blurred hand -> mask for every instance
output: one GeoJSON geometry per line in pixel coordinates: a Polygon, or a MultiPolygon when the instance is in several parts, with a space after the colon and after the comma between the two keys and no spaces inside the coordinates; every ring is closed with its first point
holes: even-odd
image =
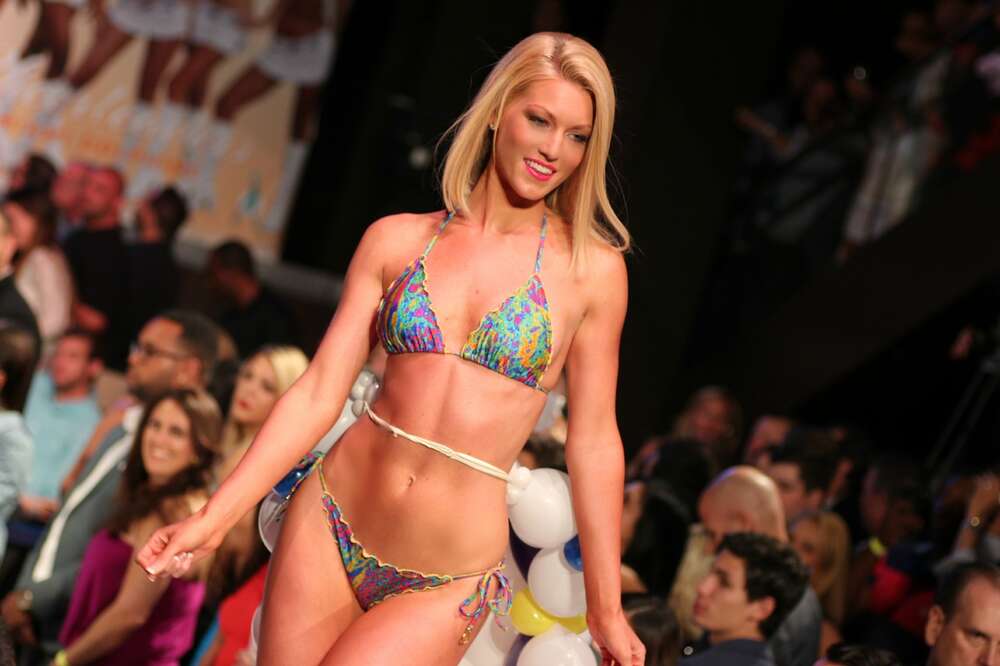
{"type": "Polygon", "coordinates": [[[645,662],[645,647],[636,635],[628,623],[623,611],[619,609],[617,613],[609,617],[601,618],[595,615],[588,615],[588,626],[593,640],[600,652],[602,666],[643,666],[645,662]]]}
{"type": "Polygon", "coordinates": [[[14,640],[19,643],[32,646],[37,645],[37,641],[32,624],[30,615],[16,607],[21,592],[16,590],[7,595],[0,604],[0,613],[14,640]]]}
{"type": "Polygon", "coordinates": [[[182,577],[187,574],[193,563],[207,556],[219,546],[223,539],[226,530],[207,517],[203,509],[183,521],[169,525],[156,531],[141,549],[136,557],[137,563],[144,569],[151,580],[163,576],[182,577]]]}
{"type": "Polygon", "coordinates": [[[41,497],[36,497],[23,495],[19,497],[18,503],[21,511],[30,517],[41,522],[46,522],[58,511],[60,504],[57,500],[41,497]]]}
{"type": "Polygon", "coordinates": [[[1000,479],[994,474],[986,474],[977,477],[974,490],[967,507],[967,515],[984,518],[993,511],[1000,507],[1000,479]]]}
{"type": "Polygon", "coordinates": [[[78,302],[72,306],[72,320],[79,326],[92,333],[101,333],[107,328],[108,322],[106,316],[98,310],[84,303],[78,302]]]}
{"type": "Polygon", "coordinates": [[[248,649],[246,649],[241,651],[237,654],[234,662],[235,666],[256,666],[257,661],[255,653],[248,649]]]}

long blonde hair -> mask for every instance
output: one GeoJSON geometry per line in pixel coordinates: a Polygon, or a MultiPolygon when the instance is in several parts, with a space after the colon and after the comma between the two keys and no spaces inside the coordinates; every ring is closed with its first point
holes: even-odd
{"type": "MultiPolygon", "coordinates": [[[[248,363],[256,357],[265,357],[276,375],[277,393],[279,397],[304,373],[308,364],[308,360],[304,353],[296,346],[264,346],[244,363],[248,363]]],[[[256,434],[260,424],[251,428],[235,422],[230,414],[226,421],[223,430],[221,451],[223,460],[219,462],[224,466],[228,466],[227,458],[236,452],[245,449],[256,434]]]]}
{"type": "Polygon", "coordinates": [[[838,515],[830,511],[817,511],[807,513],[798,518],[792,527],[803,521],[808,521],[815,525],[819,531],[819,557],[818,570],[811,573],[811,583],[823,609],[824,616],[838,627],[843,620],[846,609],[846,598],[850,557],[850,540],[849,531],[843,519],[838,515]]]}
{"type": "Polygon", "coordinates": [[[469,210],[468,197],[492,159],[495,132],[490,131],[490,124],[501,119],[505,105],[535,81],[558,78],[580,85],[591,97],[594,111],[593,126],[582,162],[570,178],[546,197],[545,204],[572,225],[572,265],[577,266],[592,239],[623,252],[627,251],[631,243],[630,234],[611,206],[606,187],[606,171],[615,115],[615,93],[610,73],[600,53],[586,41],[565,33],[542,32],[531,35],[517,44],[495,65],[470,106],[452,125],[444,136],[454,136],[445,160],[441,182],[444,205],[451,211],[469,210]]]}

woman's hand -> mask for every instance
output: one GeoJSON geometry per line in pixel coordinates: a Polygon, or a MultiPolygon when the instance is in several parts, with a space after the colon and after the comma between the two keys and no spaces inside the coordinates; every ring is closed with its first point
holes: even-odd
{"type": "Polygon", "coordinates": [[[974,517],[982,519],[988,518],[995,509],[1000,508],[1000,479],[994,474],[986,474],[976,477],[974,491],[969,501],[967,509],[967,517],[974,517]]]}
{"type": "Polygon", "coordinates": [[[642,666],[645,662],[645,647],[634,632],[628,623],[623,610],[620,608],[613,614],[604,618],[588,614],[588,625],[591,635],[601,654],[602,666],[642,666]]]}
{"type": "Polygon", "coordinates": [[[137,563],[144,569],[151,580],[164,576],[183,577],[190,569],[192,564],[208,555],[220,545],[227,530],[202,509],[183,521],[158,529],[149,539],[136,556],[137,563]]]}

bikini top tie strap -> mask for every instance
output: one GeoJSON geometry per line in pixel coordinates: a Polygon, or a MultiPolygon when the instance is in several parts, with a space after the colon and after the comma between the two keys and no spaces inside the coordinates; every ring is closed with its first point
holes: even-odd
{"type": "Polygon", "coordinates": [[[426,258],[429,253],[432,249],[441,234],[454,215],[454,212],[449,211],[441,223],[436,233],[432,236],[420,257],[422,259],[426,258]]]}
{"type": "Polygon", "coordinates": [[[540,272],[545,240],[547,233],[547,212],[543,214],[539,243],[536,255],[536,260],[534,270],[535,275],[540,272]]]}
{"type": "Polygon", "coordinates": [[[508,481],[508,474],[503,470],[487,462],[465,453],[456,451],[447,446],[406,432],[378,416],[371,408],[366,400],[363,407],[372,421],[389,431],[395,436],[401,437],[430,449],[467,466],[475,470],[497,478],[505,482],[508,481]]]}

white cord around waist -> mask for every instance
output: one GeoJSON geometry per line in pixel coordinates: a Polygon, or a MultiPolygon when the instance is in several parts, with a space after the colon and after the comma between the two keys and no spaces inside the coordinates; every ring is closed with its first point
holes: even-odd
{"type": "Polygon", "coordinates": [[[487,462],[468,454],[456,451],[447,446],[409,433],[391,424],[377,415],[366,401],[364,405],[365,410],[372,421],[389,431],[394,435],[401,437],[430,449],[471,468],[504,481],[508,481],[508,474],[503,470],[487,462]]]}

